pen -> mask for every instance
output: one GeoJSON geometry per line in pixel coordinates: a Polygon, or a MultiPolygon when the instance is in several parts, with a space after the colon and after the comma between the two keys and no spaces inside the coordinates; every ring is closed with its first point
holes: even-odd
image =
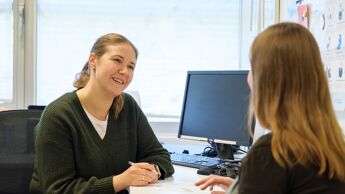
{"type": "MultiPolygon", "coordinates": [[[[154,165],[155,169],[156,170],[151,170],[151,172],[153,172],[157,174],[159,177],[160,175],[159,167],[156,165],[154,165]]],[[[131,166],[133,166],[135,163],[131,161],[128,161],[128,164],[131,166]]]]}

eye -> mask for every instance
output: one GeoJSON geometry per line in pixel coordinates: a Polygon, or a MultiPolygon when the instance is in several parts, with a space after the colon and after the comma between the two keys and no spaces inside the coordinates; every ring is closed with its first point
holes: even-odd
{"type": "Polygon", "coordinates": [[[135,68],[135,66],[131,64],[127,66],[129,67],[128,68],[132,70],[136,69],[135,68]]]}
{"type": "Polygon", "coordinates": [[[122,63],[122,59],[118,58],[114,58],[111,60],[117,63],[122,63]]]}

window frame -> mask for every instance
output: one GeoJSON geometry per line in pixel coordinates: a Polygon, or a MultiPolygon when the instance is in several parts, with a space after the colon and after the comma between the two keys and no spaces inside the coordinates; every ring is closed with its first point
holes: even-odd
{"type": "Polygon", "coordinates": [[[13,97],[12,102],[8,105],[12,106],[16,108],[25,108],[31,104],[35,104],[36,100],[36,32],[36,0],[24,1],[26,0],[13,0],[13,68],[13,97]]]}

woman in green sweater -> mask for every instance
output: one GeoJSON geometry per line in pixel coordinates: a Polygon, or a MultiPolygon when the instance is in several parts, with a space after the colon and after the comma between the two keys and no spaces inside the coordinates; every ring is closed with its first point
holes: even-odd
{"type": "Polygon", "coordinates": [[[30,188],[32,193],[39,194],[61,193],[71,194],[75,193],[84,194],[128,193],[127,188],[131,186],[142,186],[154,183],[161,179],[172,175],[174,171],[168,152],[161,146],[141,109],[130,95],[123,93],[126,87],[131,83],[136,65],[138,54],[137,50],[128,39],[118,34],[106,34],[98,39],[93,46],[87,62],[77,77],[74,85],[78,90],[65,94],[47,106],[36,129],[35,140],[36,157],[35,166],[30,188]]]}

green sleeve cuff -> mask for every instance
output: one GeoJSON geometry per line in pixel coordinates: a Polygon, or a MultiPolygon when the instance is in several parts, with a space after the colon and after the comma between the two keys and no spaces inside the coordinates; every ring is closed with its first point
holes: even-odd
{"type": "Polygon", "coordinates": [[[108,193],[115,193],[115,191],[113,185],[113,177],[111,176],[109,177],[108,177],[101,179],[96,180],[94,186],[93,193],[101,194],[108,193]]]}

